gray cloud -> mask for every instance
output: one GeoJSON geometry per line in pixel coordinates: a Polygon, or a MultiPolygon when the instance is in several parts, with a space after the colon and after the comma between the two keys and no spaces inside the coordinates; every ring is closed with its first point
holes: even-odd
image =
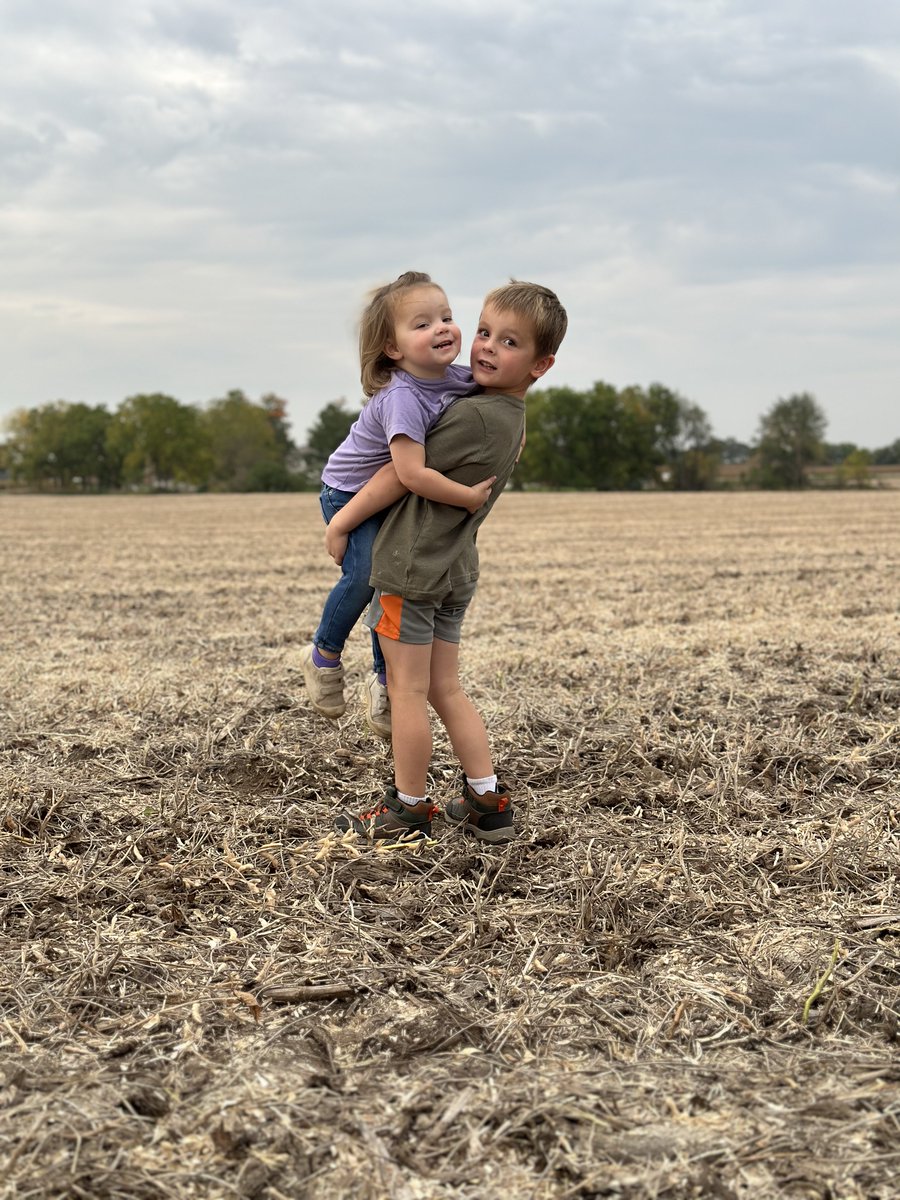
{"type": "Polygon", "coordinates": [[[889,0],[848,7],[837,0],[640,0],[636,3],[565,0],[553,6],[499,0],[488,10],[468,0],[447,11],[385,4],[148,0],[127,7],[48,0],[8,4],[0,55],[0,318],[6,330],[0,413],[60,396],[114,405],[128,393],[162,387],[185,400],[203,400],[235,386],[287,396],[298,435],[328,399],[358,394],[352,323],[367,288],[413,265],[442,279],[469,333],[484,289],[506,276],[538,277],[556,287],[572,315],[571,331],[549,383],[665,381],[707,409],[718,432],[748,437],[776,397],[801,388],[816,391],[830,417],[830,436],[879,445],[898,436],[895,399],[900,177],[896,143],[900,80],[900,10],[889,0]]]}

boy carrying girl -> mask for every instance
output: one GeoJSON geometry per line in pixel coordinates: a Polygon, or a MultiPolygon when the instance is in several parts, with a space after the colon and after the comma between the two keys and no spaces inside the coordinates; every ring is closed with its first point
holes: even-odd
{"type": "MultiPolygon", "coordinates": [[[[443,723],[463,770],[461,796],[448,802],[443,815],[480,840],[499,844],[515,837],[511,796],[496,776],[483,719],[461,686],[458,670],[460,633],[465,612],[476,590],[479,568],[475,534],[509,478],[520,453],[525,431],[525,396],[529,387],[550,369],[567,327],[566,313],[553,291],[539,285],[514,280],[487,295],[471,350],[471,372],[481,392],[454,401],[428,435],[425,445],[427,466],[462,485],[475,486],[491,476],[497,477],[489,498],[475,513],[407,492],[386,515],[373,547],[371,583],[376,591],[364,621],[377,634],[386,662],[391,711],[394,780],[370,811],[341,814],[334,823],[339,831],[353,830],[371,839],[428,837],[436,810],[427,797],[427,776],[432,750],[429,703],[443,723]]],[[[356,525],[395,500],[403,492],[392,466],[386,466],[331,519],[326,534],[326,548],[340,562],[347,536],[356,525]]]]}

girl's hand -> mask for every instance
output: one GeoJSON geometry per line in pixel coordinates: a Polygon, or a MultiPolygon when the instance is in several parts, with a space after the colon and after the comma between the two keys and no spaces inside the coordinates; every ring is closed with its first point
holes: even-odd
{"type": "Polygon", "coordinates": [[[325,548],[336,564],[341,565],[346,551],[349,536],[345,533],[341,533],[334,529],[330,525],[326,527],[325,538],[325,548]]]}
{"type": "Polygon", "coordinates": [[[492,476],[469,488],[472,495],[472,500],[466,507],[469,512],[474,514],[487,501],[491,494],[492,486],[497,477],[492,476]]]}

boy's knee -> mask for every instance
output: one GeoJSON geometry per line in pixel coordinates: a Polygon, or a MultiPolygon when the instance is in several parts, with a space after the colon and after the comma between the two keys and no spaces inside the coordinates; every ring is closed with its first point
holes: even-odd
{"type": "Polygon", "coordinates": [[[429,688],[428,697],[428,702],[436,711],[440,711],[441,707],[451,703],[454,699],[460,695],[462,691],[461,687],[458,683],[454,685],[433,685],[429,688]]]}

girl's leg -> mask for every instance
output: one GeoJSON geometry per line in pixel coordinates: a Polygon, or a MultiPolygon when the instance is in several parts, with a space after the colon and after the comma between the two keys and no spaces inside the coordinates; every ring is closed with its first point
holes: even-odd
{"type": "Polygon", "coordinates": [[[428,707],[432,646],[407,644],[384,637],[380,643],[387,662],[388,686],[390,697],[395,786],[398,792],[417,797],[425,796],[427,791],[427,775],[432,753],[432,738],[428,707]]]}
{"type": "MultiPolygon", "coordinates": [[[[327,597],[320,622],[313,641],[320,650],[339,655],[342,651],[347,638],[371,600],[372,590],[369,581],[371,566],[372,547],[381,524],[381,513],[364,522],[349,534],[347,548],[341,568],[341,577],[327,597]]],[[[323,515],[327,523],[354,494],[323,487],[320,499],[323,515]]]]}
{"type": "Polygon", "coordinates": [[[435,639],[431,648],[430,681],[428,700],[437,713],[446,729],[452,745],[468,779],[485,778],[494,774],[489,743],[483,720],[474,705],[462,689],[458,674],[459,644],[435,639]]]}
{"type": "Polygon", "coordinates": [[[373,672],[378,675],[380,680],[385,680],[387,670],[385,658],[380,643],[378,635],[372,629],[371,634],[373,661],[373,672]]]}

